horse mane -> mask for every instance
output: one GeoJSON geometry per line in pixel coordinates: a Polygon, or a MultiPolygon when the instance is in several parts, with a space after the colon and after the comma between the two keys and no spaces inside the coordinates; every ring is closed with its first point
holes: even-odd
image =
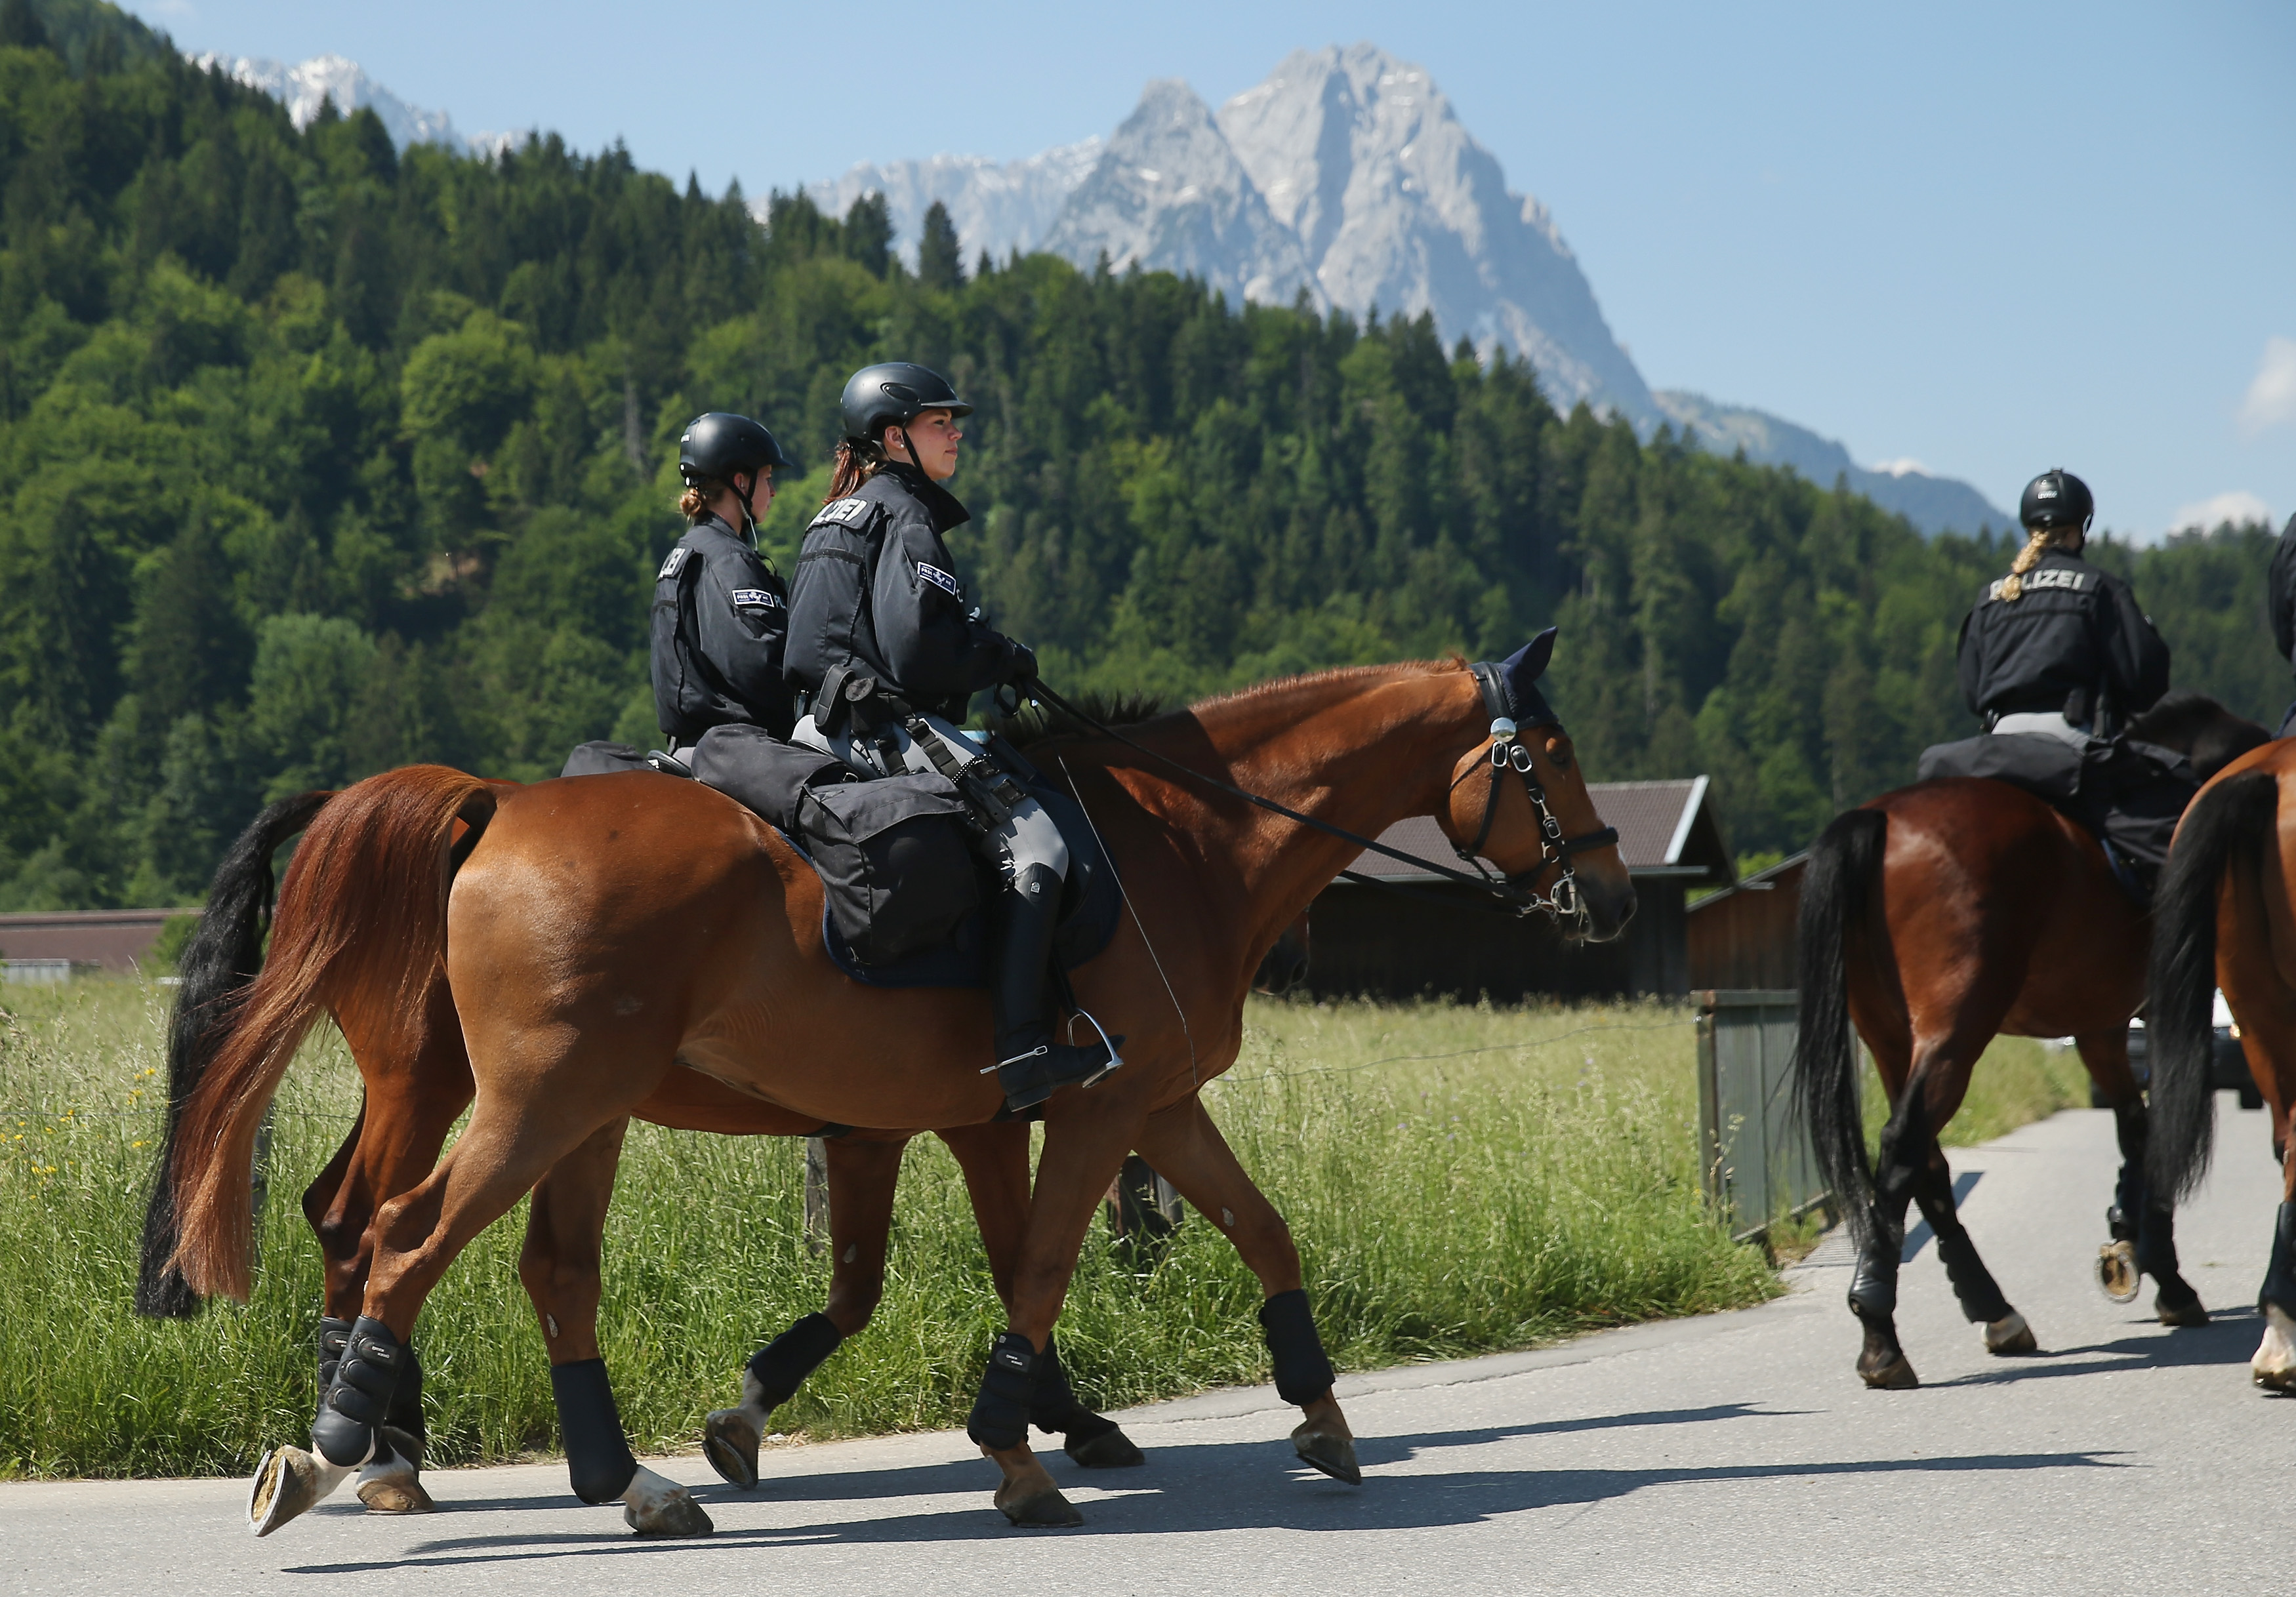
{"type": "Polygon", "coordinates": [[[2130,737],[2176,749],[2188,757],[2196,775],[2203,782],[2245,752],[2271,740],[2262,726],[2236,716],[2213,697],[2195,692],[2179,692],[2165,695],[2152,708],[2131,720],[2127,730],[2130,737]]]}
{"type": "MultiPolygon", "coordinates": [[[[1431,676],[1466,668],[1464,659],[1456,656],[1441,660],[1332,667],[1297,676],[1275,678],[1196,700],[1181,710],[1168,708],[1159,696],[1144,692],[1083,692],[1072,696],[1072,702],[1087,716],[1111,728],[1136,726],[1183,714],[1193,716],[1255,706],[1275,695],[1304,689],[1350,686],[1377,676],[1416,674],[1431,676]]],[[[995,720],[994,727],[1015,747],[1022,749],[1059,738],[1093,737],[1095,729],[1065,711],[1046,705],[1026,708],[1017,717],[995,720]]]]}

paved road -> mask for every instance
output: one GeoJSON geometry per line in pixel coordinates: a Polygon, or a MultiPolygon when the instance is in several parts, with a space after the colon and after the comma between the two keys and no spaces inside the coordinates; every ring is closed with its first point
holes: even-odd
{"type": "Polygon", "coordinates": [[[1792,1295],[1753,1311],[1608,1333],[1555,1348],[1346,1379],[1341,1388],[1369,1478],[1353,1490],[1290,1465],[1289,1416],[1268,1388],[1220,1392],[1124,1415],[1151,1463],[1111,1477],[1054,1467],[1090,1521],[1081,1531],[1015,1533],[988,1505],[991,1470],[954,1433],[769,1452],[760,1490],[733,1494],[695,1457],[659,1467],[701,1487],[719,1534],[704,1543],[638,1543],[621,1529],[618,1511],[574,1504],[558,1465],[438,1473],[430,1485],[448,1512],[418,1519],[372,1519],[337,1502],[259,1543],[237,1527],[244,1486],[224,1481],[0,1485],[0,1589],[163,1593],[997,1593],[1458,1592],[2074,1593],[2250,1590],[2284,1584],[2296,1536],[2286,1494],[2296,1405],[2253,1391],[2244,1364],[2260,1333],[2252,1306],[2277,1189],[2261,1115],[2235,1111],[2225,1095],[2216,1175],[2182,1228],[2186,1272],[2218,1317],[2209,1329],[2166,1332],[2138,1305],[2112,1306],[2089,1281],[2114,1159],[2109,1116],[2072,1111],[1959,1157],[1968,1226],[2047,1351],[2034,1359],[1989,1359],[1958,1314],[1925,1237],[1903,1282],[1905,1343],[1927,1386],[1913,1394],[1866,1393],[1851,1372],[1857,1336],[1841,1302],[1849,1261],[1833,1243],[1794,1274],[1792,1295]]]}

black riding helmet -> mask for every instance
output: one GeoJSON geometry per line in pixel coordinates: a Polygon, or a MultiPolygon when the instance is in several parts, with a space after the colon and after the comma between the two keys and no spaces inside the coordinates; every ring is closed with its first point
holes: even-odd
{"type": "Polygon", "coordinates": [[[972,414],[973,407],[961,400],[946,378],[928,368],[910,363],[885,363],[863,368],[848,380],[841,398],[841,417],[845,436],[852,441],[877,443],[887,426],[906,426],[927,410],[946,410],[957,418],[972,414]]]}
{"type": "Polygon", "coordinates": [[[768,430],[753,420],[735,414],[713,412],[701,414],[688,424],[680,439],[680,472],[687,486],[701,488],[712,482],[732,488],[736,473],[751,479],[750,493],[736,491],[747,516],[753,520],[752,497],[758,479],[765,471],[794,469],[768,430]]]}
{"type": "Polygon", "coordinates": [[[2061,527],[2076,527],[2086,535],[2094,516],[2094,496],[2081,479],[2054,467],[2035,478],[2024,489],[2020,504],[2020,521],[2028,530],[2061,527]]]}

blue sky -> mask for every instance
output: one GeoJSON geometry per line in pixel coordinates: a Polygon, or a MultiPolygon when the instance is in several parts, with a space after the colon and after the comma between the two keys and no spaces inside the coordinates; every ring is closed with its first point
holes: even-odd
{"type": "Polygon", "coordinates": [[[2243,494],[2283,520],[2296,511],[2296,8],[2281,0],[2180,0],[2175,4],[1160,4],[1154,6],[770,4],[691,0],[676,8],[442,0],[136,0],[132,8],[186,47],[294,61],[331,50],[351,57],[410,104],[448,111],[463,131],[545,127],[589,149],[621,138],[644,165],[758,192],[836,174],[852,162],[953,151],[1010,158],[1115,127],[1152,77],[1181,76],[1214,104],[1261,78],[1291,49],[1366,38],[1426,67],[1518,189],[1545,200],[1584,266],[1611,325],[1652,383],[1759,406],[1844,440],[1862,463],[1912,459],[2012,505],[2028,476],[2061,463],[2092,482],[2105,526],[2150,538],[2192,505],[2243,494]]]}

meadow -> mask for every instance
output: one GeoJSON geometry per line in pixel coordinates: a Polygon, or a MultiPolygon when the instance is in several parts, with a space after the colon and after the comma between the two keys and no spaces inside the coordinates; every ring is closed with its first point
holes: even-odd
{"type": "MultiPolygon", "coordinates": [[[[1701,1193],[1691,1015],[1679,1005],[1309,1004],[1254,999],[1242,1058],[1206,1095],[1236,1151],[1290,1220],[1306,1260],[1308,1286],[1335,1364],[1350,1370],[1523,1347],[1608,1325],[1747,1306],[1779,1290],[1763,1250],[1733,1242],[1701,1193]]],[[[360,1089],[345,1050],[330,1030],[308,1044],[275,1106],[253,1302],[216,1305],[191,1323],[141,1322],[130,1311],[140,1215],[160,1129],[167,988],[125,980],[0,991],[0,1477],[242,1473],[266,1445],[304,1436],[311,1413],[318,1257],[297,1200],[352,1124],[360,1089]]],[[[636,1126],[624,1156],[606,1247],[603,1339],[626,1426],[641,1454],[691,1447],[706,1411],[731,1401],[750,1350],[824,1299],[830,1262],[807,1246],[800,1141],[718,1137],[636,1126]]],[[[961,1425],[989,1337],[1003,1323],[954,1160],[926,1137],[907,1153],[882,1307],[775,1418],[783,1432],[816,1437],[961,1425]]],[[[1267,1376],[1253,1279],[1212,1228],[1190,1219],[1152,1263],[1094,1225],[1059,1331],[1064,1357],[1086,1401],[1104,1409],[1267,1376]]],[[[541,1337],[513,1274],[524,1206],[482,1234],[437,1290],[418,1325],[435,1462],[470,1464],[552,1451],[556,1437],[541,1337]]],[[[1998,1044],[1950,1140],[1977,1140],[2078,1101],[2080,1069],[2029,1043],[1998,1044]]]]}

